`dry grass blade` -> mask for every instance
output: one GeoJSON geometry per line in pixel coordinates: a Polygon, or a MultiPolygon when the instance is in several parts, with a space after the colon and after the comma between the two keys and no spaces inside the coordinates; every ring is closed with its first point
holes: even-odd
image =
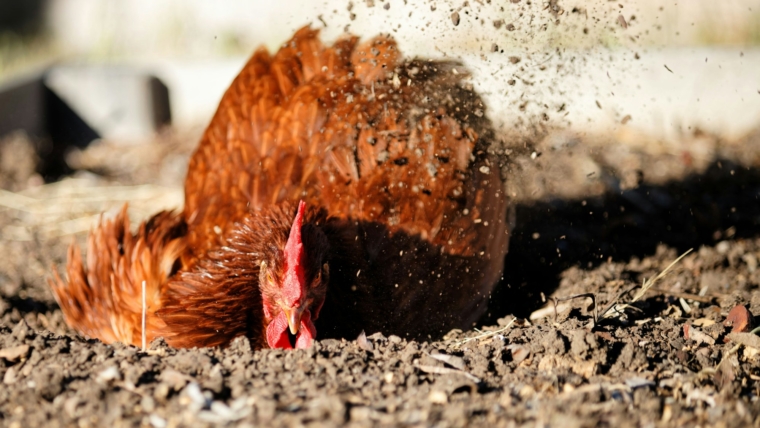
{"type": "Polygon", "coordinates": [[[660,280],[666,276],[674,266],[690,253],[691,253],[693,249],[689,249],[673,261],[668,266],[655,276],[651,278],[645,279],[641,287],[633,297],[630,302],[622,304],[617,303],[618,300],[624,293],[619,294],[601,313],[599,319],[610,318],[623,313],[627,309],[631,307],[630,305],[643,298],[646,293],[660,280]]]}
{"type": "Polygon", "coordinates": [[[693,249],[689,249],[676,259],[663,270],[656,276],[652,278],[645,280],[642,287],[632,300],[631,303],[635,302],[641,299],[646,293],[649,289],[653,287],[656,282],[665,277],[670,270],[687,255],[692,252],[693,249]]]}
{"type": "Polygon", "coordinates": [[[170,190],[161,186],[151,185],[123,186],[87,186],[82,184],[84,180],[70,179],[61,182],[41,186],[30,191],[15,193],[6,190],[0,189],[0,207],[3,207],[38,215],[53,214],[63,214],[75,212],[87,212],[92,210],[91,205],[102,205],[109,202],[134,201],[148,201],[166,197],[170,190]]]}
{"type": "Polygon", "coordinates": [[[465,344],[470,342],[474,340],[482,340],[502,333],[509,329],[512,325],[515,322],[516,318],[512,318],[508,324],[503,327],[499,329],[494,331],[482,332],[476,329],[480,333],[478,335],[460,340],[454,343],[454,346],[458,348],[465,344]]]}
{"type": "Polygon", "coordinates": [[[427,365],[415,364],[418,369],[426,373],[435,374],[457,374],[462,375],[472,381],[476,383],[480,383],[481,379],[471,374],[461,370],[451,368],[443,367],[431,366],[427,365]]]}
{"type": "Polygon", "coordinates": [[[177,209],[183,205],[182,189],[151,185],[126,186],[105,184],[89,179],[65,179],[61,181],[32,188],[16,193],[0,189],[0,212],[11,219],[0,231],[0,240],[29,241],[37,237],[48,238],[66,236],[86,232],[99,220],[101,213],[120,208],[125,203],[129,202],[129,213],[135,224],[158,211],[177,209]]]}

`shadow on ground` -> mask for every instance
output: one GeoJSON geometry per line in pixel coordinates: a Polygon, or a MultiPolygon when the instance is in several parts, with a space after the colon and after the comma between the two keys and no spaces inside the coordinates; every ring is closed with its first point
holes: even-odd
{"type": "Polygon", "coordinates": [[[732,237],[745,238],[760,235],[760,169],[743,167],[726,160],[717,160],[704,173],[691,175],[682,180],[660,186],[642,185],[634,189],[581,200],[556,200],[517,206],[517,225],[510,243],[510,251],[506,259],[503,279],[492,295],[488,313],[481,321],[487,325],[507,314],[525,317],[542,305],[541,293],[548,295],[557,289],[562,271],[574,266],[590,268],[609,258],[616,261],[626,261],[634,257],[653,255],[658,244],[665,244],[681,252],[732,237]]]}

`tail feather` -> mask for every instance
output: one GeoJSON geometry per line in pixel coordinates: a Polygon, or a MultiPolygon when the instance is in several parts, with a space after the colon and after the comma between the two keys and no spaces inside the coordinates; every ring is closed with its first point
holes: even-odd
{"type": "Polygon", "coordinates": [[[185,224],[177,214],[170,212],[160,212],[139,226],[137,232],[132,235],[126,206],[112,219],[102,219],[89,236],[85,260],[75,242],[69,247],[66,271],[67,280],[63,280],[55,269],[49,284],[68,324],[84,335],[108,343],[121,342],[139,346],[142,336],[142,282],[146,281],[146,338],[151,341],[165,325],[154,313],[159,309],[163,289],[169,277],[178,269],[177,262],[184,248],[185,224]]]}

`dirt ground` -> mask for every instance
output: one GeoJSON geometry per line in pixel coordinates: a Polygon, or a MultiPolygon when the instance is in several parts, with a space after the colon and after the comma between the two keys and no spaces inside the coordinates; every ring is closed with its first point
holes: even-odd
{"type": "Polygon", "coordinates": [[[760,339],[749,333],[751,320],[734,308],[733,325],[725,325],[730,310],[738,305],[760,315],[760,131],[732,143],[697,132],[676,148],[620,135],[592,138],[553,133],[541,139],[509,139],[505,147],[510,160],[506,167],[518,219],[501,284],[493,295],[488,315],[469,332],[453,331],[441,340],[421,343],[368,331],[366,338],[318,341],[310,350],[252,352],[246,339],[239,339],[226,349],[173,350],[158,339],[146,351],[121,345],[109,346],[69,331],[46,283],[52,264],[62,264],[73,235],[81,244],[86,234],[77,221],[120,205],[131,198],[135,217],[149,215],[177,194],[186,160],[199,133],[168,133],[156,141],[127,148],[104,143],[69,157],[73,178],[43,186],[29,142],[19,135],[3,140],[0,203],[0,425],[15,427],[58,426],[333,426],[338,425],[443,426],[760,426],[760,339]],[[145,182],[165,186],[145,190],[145,182]],[[138,198],[135,188],[150,194],[138,198]]]}

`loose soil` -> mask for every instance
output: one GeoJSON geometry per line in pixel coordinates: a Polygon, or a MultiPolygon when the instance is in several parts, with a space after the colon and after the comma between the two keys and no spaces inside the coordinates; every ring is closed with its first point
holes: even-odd
{"type": "MultiPolygon", "coordinates": [[[[517,222],[502,282],[492,297],[488,315],[470,332],[453,331],[438,341],[418,342],[370,331],[365,337],[321,340],[308,350],[251,350],[247,339],[238,339],[227,349],[173,350],[159,338],[146,350],[84,338],[67,328],[46,283],[52,264],[62,264],[72,236],[44,224],[22,204],[0,211],[0,371],[0,424],[11,427],[62,426],[289,426],[293,425],[578,426],[760,426],[760,350],[750,337],[733,335],[724,323],[730,310],[739,304],[760,315],[760,168],[760,132],[730,144],[712,136],[694,135],[679,153],[649,150],[655,143],[623,144],[612,137],[596,142],[556,133],[537,140],[514,139],[506,146],[510,161],[505,167],[516,206],[517,222]],[[660,274],[688,249],[693,249],[634,303],[644,281],[660,274]],[[708,157],[694,157],[688,148],[707,147],[708,157]]],[[[191,145],[176,144],[178,137],[171,133],[124,154],[124,148],[106,143],[69,157],[79,180],[65,180],[56,186],[87,181],[100,186],[158,183],[178,189],[191,145]]],[[[48,186],[33,172],[33,151],[13,149],[25,157],[16,162],[3,162],[2,188],[44,200],[48,186]]],[[[23,135],[0,144],[23,147],[23,135]]],[[[113,200],[97,209],[112,209],[121,203],[113,200]]],[[[85,234],[72,235],[81,243],[85,234]]]]}

